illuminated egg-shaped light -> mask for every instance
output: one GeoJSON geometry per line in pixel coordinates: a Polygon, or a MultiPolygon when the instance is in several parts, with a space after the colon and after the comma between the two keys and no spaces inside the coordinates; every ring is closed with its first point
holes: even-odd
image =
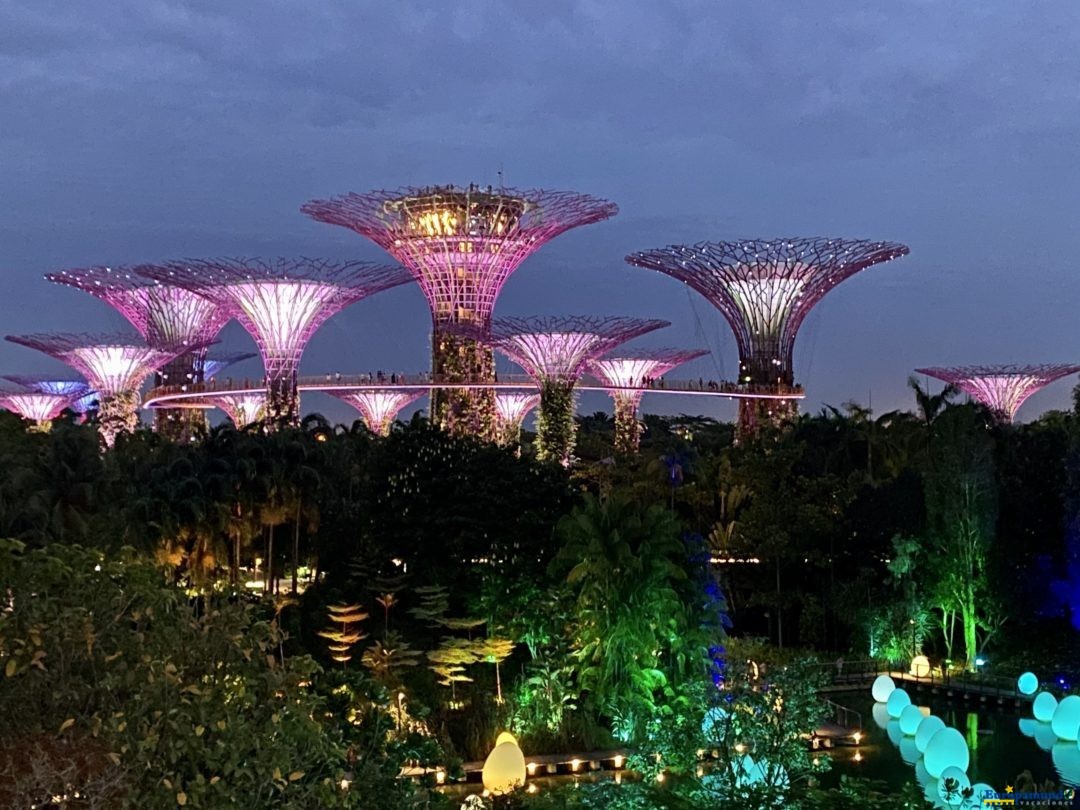
{"type": "Polygon", "coordinates": [[[926,770],[924,759],[920,758],[915,764],[915,776],[917,781],[920,786],[925,788],[926,784],[933,779],[926,770]]]}
{"type": "Polygon", "coordinates": [[[524,785],[526,778],[526,763],[521,749],[515,744],[506,742],[495,747],[488,756],[483,766],[482,773],[482,781],[485,789],[496,795],[505,795],[524,785]]]}
{"type": "Polygon", "coordinates": [[[883,730],[885,730],[890,720],[886,704],[881,702],[876,702],[872,708],[872,716],[876,725],[883,730]]]}
{"type": "Polygon", "coordinates": [[[911,699],[905,689],[898,688],[893,690],[886,702],[886,707],[890,718],[895,719],[899,719],[901,713],[905,707],[911,704],[911,699]]]}
{"type": "Polygon", "coordinates": [[[1031,695],[1035,693],[1039,685],[1038,677],[1033,673],[1029,671],[1021,674],[1017,680],[1017,688],[1020,693],[1024,695],[1031,695]]]}
{"type": "Polygon", "coordinates": [[[1058,739],[1052,728],[1051,723],[1041,722],[1036,722],[1036,726],[1034,732],[1034,740],[1041,750],[1048,752],[1052,750],[1058,739]]]}
{"type": "Polygon", "coordinates": [[[892,692],[896,689],[896,685],[891,677],[887,675],[879,675],[873,682],[871,690],[872,696],[876,702],[885,703],[889,698],[892,692]]]}
{"type": "Polygon", "coordinates": [[[954,728],[946,727],[936,732],[930,740],[924,753],[924,759],[928,773],[936,779],[940,778],[943,771],[951,765],[966,771],[970,761],[970,753],[966,742],[962,734],[954,728]]]}
{"type": "Polygon", "coordinates": [[[735,771],[737,784],[741,786],[747,786],[762,783],[765,778],[765,772],[761,765],[755,762],[751,755],[746,754],[740,760],[736,760],[733,764],[735,771]]]}
{"type": "Polygon", "coordinates": [[[931,667],[928,658],[924,655],[918,655],[913,658],[910,665],[910,674],[919,677],[928,677],[931,673],[931,667]]]}
{"type": "Polygon", "coordinates": [[[994,788],[985,783],[976,783],[971,786],[972,792],[969,804],[976,809],[984,807],[983,798],[990,798],[996,795],[994,788]]]}
{"type": "Polygon", "coordinates": [[[761,760],[758,764],[758,769],[761,774],[763,780],[767,780],[769,784],[774,786],[783,791],[790,787],[790,781],[788,773],[784,765],[771,763],[765,760],[761,760]]]}
{"type": "Polygon", "coordinates": [[[1080,748],[1073,743],[1060,741],[1052,747],[1052,760],[1055,768],[1064,783],[1073,786],[1080,785],[1080,748]]]}
{"type": "Polygon", "coordinates": [[[726,720],[727,716],[726,710],[718,706],[710,709],[706,712],[701,725],[702,732],[706,740],[713,743],[722,742],[727,728],[726,720]]]}
{"type": "Polygon", "coordinates": [[[938,717],[934,715],[930,715],[921,721],[915,735],[915,743],[917,748],[921,753],[925,753],[926,748],[930,740],[937,731],[946,728],[946,724],[938,717]]]}
{"type": "Polygon", "coordinates": [[[948,805],[955,805],[963,800],[963,791],[971,786],[970,780],[965,770],[955,766],[946,767],[938,781],[938,800],[942,803],[948,805]],[[947,785],[948,780],[955,780],[956,784],[952,786],[952,792],[949,792],[947,785]]]}
{"type": "Polygon", "coordinates": [[[1050,722],[1055,735],[1060,739],[1068,741],[1076,741],[1080,732],[1080,696],[1070,695],[1060,701],[1054,711],[1050,722]]]}
{"type": "Polygon", "coordinates": [[[899,746],[899,750],[901,757],[906,764],[911,765],[915,765],[922,755],[917,749],[915,745],[914,738],[910,736],[904,736],[901,740],[899,746]]]}
{"type": "Polygon", "coordinates": [[[1051,721],[1058,704],[1056,697],[1048,692],[1040,692],[1035,697],[1032,704],[1032,713],[1035,720],[1047,723],[1051,721]]]}
{"type": "Polygon", "coordinates": [[[503,731],[497,737],[495,743],[495,747],[507,742],[518,745],[516,738],[511,733],[503,731]]]}
{"type": "Polygon", "coordinates": [[[939,779],[932,777],[930,777],[924,786],[924,796],[925,800],[936,807],[938,803],[939,789],[939,779]]]}
{"type": "Polygon", "coordinates": [[[910,704],[902,709],[899,719],[899,726],[902,733],[906,736],[913,736],[924,719],[924,715],[918,706],[910,704]]]}
{"type": "Polygon", "coordinates": [[[1021,734],[1032,739],[1034,736],[1037,725],[1037,721],[1031,718],[1020,718],[1018,721],[1018,728],[1021,734]]]}
{"type": "Polygon", "coordinates": [[[891,718],[886,728],[887,735],[891,743],[895,746],[899,746],[904,736],[900,728],[899,721],[891,718]]]}

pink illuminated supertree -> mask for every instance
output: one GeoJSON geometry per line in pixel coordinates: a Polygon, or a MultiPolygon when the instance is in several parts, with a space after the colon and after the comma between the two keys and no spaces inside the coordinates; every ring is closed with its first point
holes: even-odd
{"type": "Polygon", "coordinates": [[[623,317],[571,316],[535,318],[501,318],[492,322],[489,332],[492,345],[522,367],[541,389],[537,420],[537,457],[542,460],[555,460],[568,466],[575,441],[576,426],[574,420],[574,388],[589,361],[640,335],[670,325],[668,321],[623,317]]]}
{"type": "Polygon", "coordinates": [[[209,299],[238,321],[256,341],[263,360],[267,387],[266,419],[269,426],[293,425],[299,423],[299,402],[296,381],[301,355],[312,335],[330,317],[347,306],[381,291],[409,282],[411,276],[401,267],[367,263],[301,259],[217,259],[213,260],[191,260],[139,266],[138,273],[167,285],[182,287],[209,299]]]}
{"type": "Polygon", "coordinates": [[[624,455],[637,452],[640,443],[641,425],[637,417],[637,412],[646,387],[675,367],[708,353],[703,350],[666,349],[651,349],[628,350],[617,355],[596,359],[589,363],[589,371],[604,384],[610,386],[609,390],[614,402],[615,439],[614,444],[616,452],[624,455]]]}
{"type": "Polygon", "coordinates": [[[51,428],[52,421],[71,405],[74,399],[73,395],[43,392],[28,391],[24,392],[0,392],[0,407],[17,414],[33,424],[30,429],[36,432],[48,432],[51,428]]]}
{"type": "Polygon", "coordinates": [[[496,442],[502,446],[517,447],[520,443],[520,435],[523,422],[528,413],[540,403],[540,394],[534,393],[499,392],[496,396],[495,404],[496,408],[496,442]]]}
{"type": "MultiPolygon", "coordinates": [[[[203,382],[202,369],[208,347],[229,319],[227,312],[211,301],[179,286],[164,284],[140,275],[130,266],[98,266],[62,270],[44,275],[47,280],[79,289],[107,303],[121,313],[153,347],[186,347],[158,372],[158,385],[170,385],[203,382]]],[[[207,429],[202,410],[187,408],[155,408],[155,429],[172,439],[187,440],[207,429]]]]}
{"type": "Polygon", "coordinates": [[[113,335],[39,334],[26,336],[7,336],[6,340],[41,351],[66,363],[85,377],[98,395],[98,417],[99,431],[106,446],[111,446],[120,432],[132,432],[138,426],[139,390],[145,380],[156,370],[184,351],[185,347],[161,348],[146,345],[131,335],[113,335]]]}
{"type": "Polygon", "coordinates": [[[203,380],[211,380],[219,373],[230,366],[257,356],[254,352],[242,352],[220,355],[208,356],[203,359],[201,366],[201,375],[203,380]]]}
{"type": "MultiPolygon", "coordinates": [[[[699,292],[722,313],[735,333],[740,357],[739,382],[753,392],[783,393],[794,385],[792,354],[797,332],[809,312],[829,290],[845,279],[870,266],[908,254],[909,248],[899,243],[817,238],[793,238],[676,245],[634,253],[625,258],[631,264],[660,271],[677,279],[699,292]]],[[[797,400],[740,399],[739,435],[751,433],[763,419],[773,421],[794,414],[797,400]]]]}
{"type": "Polygon", "coordinates": [[[251,392],[224,393],[206,397],[205,402],[223,411],[238,430],[253,424],[264,421],[266,413],[266,392],[251,392]]]}
{"type": "MultiPolygon", "coordinates": [[[[494,357],[482,338],[489,326],[497,297],[510,275],[528,256],[555,237],[572,228],[604,220],[618,213],[616,204],[578,193],[471,186],[439,186],[348,194],[328,200],[310,201],[301,210],[316,220],[349,228],[375,242],[409,269],[427,296],[433,322],[432,345],[432,375],[437,382],[489,382],[494,380],[494,357]],[[469,326],[469,334],[456,328],[469,326]]],[[[495,400],[492,388],[436,389],[432,392],[431,415],[434,422],[460,435],[495,438],[495,400]]]]}
{"type": "Polygon", "coordinates": [[[1054,364],[1036,365],[1000,365],[953,367],[936,367],[916,369],[917,373],[934,377],[958,388],[989,409],[1002,422],[1011,423],[1020,407],[1026,399],[1047,385],[1063,377],[1080,372],[1080,365],[1054,364]]]}
{"type": "Polygon", "coordinates": [[[341,392],[333,391],[327,392],[359,410],[368,429],[380,437],[389,435],[393,423],[401,409],[425,395],[425,390],[389,389],[367,389],[341,392]]]}

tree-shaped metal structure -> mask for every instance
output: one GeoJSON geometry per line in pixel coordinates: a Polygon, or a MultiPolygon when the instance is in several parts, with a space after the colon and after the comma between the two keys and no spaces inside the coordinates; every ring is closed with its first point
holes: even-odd
{"type": "MultiPolygon", "coordinates": [[[[409,269],[426,295],[432,315],[432,372],[435,379],[448,382],[486,382],[494,379],[494,357],[482,340],[490,324],[496,300],[507,279],[528,256],[555,237],[572,228],[604,220],[618,213],[617,206],[611,202],[571,192],[466,186],[437,186],[351,194],[307,203],[301,210],[316,220],[349,228],[375,242],[409,269]],[[481,339],[454,328],[461,326],[480,331],[481,339]]],[[[458,434],[494,438],[495,418],[494,392],[489,389],[435,389],[432,394],[431,419],[458,434]]]]}
{"type": "Polygon", "coordinates": [[[3,375],[3,379],[30,391],[42,393],[55,394],[70,397],[74,400],[82,397],[90,393],[89,385],[84,380],[63,380],[48,376],[18,375],[3,375]]]}
{"type": "MultiPolygon", "coordinates": [[[[229,319],[228,313],[211,300],[178,286],[165,284],[138,274],[133,266],[94,266],[67,269],[44,275],[47,280],[79,289],[107,303],[121,313],[153,347],[187,347],[159,371],[157,383],[161,385],[203,381],[203,367],[208,347],[229,319]]],[[[205,417],[200,409],[164,408],[155,410],[155,429],[172,439],[187,440],[206,429],[205,417]]]]}
{"type": "Polygon", "coordinates": [[[536,393],[499,392],[496,396],[495,404],[496,408],[496,442],[502,446],[515,447],[520,444],[520,435],[523,422],[528,413],[540,403],[540,395],[536,393]]]}
{"type": "Polygon", "coordinates": [[[398,414],[403,408],[425,395],[425,390],[389,389],[368,389],[348,391],[326,391],[334,396],[359,410],[368,429],[379,436],[387,436],[398,414]]]}
{"type": "MultiPolygon", "coordinates": [[[[835,285],[867,267],[908,254],[909,249],[900,243],[820,238],[786,238],[677,245],[634,253],[625,258],[630,264],[663,272],[687,284],[708,299],[723,315],[734,331],[740,355],[739,381],[753,391],[782,392],[794,384],[792,357],[797,331],[810,311],[835,285]]],[[[753,430],[762,418],[773,419],[790,414],[798,406],[795,400],[768,400],[740,399],[739,427],[742,434],[753,430]]]]}
{"type": "Polygon", "coordinates": [[[32,423],[30,429],[37,432],[48,432],[54,419],[73,403],[74,396],[70,395],[44,392],[27,391],[25,392],[0,392],[0,407],[15,413],[32,423]]]}
{"type": "Polygon", "coordinates": [[[575,441],[574,404],[574,387],[590,360],[606,353],[625,342],[648,332],[671,325],[667,321],[625,317],[579,316],[557,317],[503,318],[492,321],[489,334],[492,345],[522,367],[536,382],[540,390],[540,400],[537,418],[537,456],[542,460],[555,460],[568,466],[575,441]]]}
{"type": "Polygon", "coordinates": [[[119,433],[132,431],[138,426],[139,390],[145,380],[156,370],[185,350],[184,346],[169,348],[149,346],[136,337],[122,334],[88,335],[76,334],[38,334],[25,336],[7,336],[6,340],[41,351],[66,363],[86,378],[97,393],[99,402],[98,413],[99,432],[106,446],[111,446],[119,433]]]}
{"type": "Polygon", "coordinates": [[[1020,407],[1026,399],[1047,385],[1063,377],[1080,372],[1080,365],[1058,364],[1020,365],[1008,364],[955,367],[935,367],[916,369],[917,373],[934,377],[958,388],[989,409],[1002,422],[1011,423],[1020,407]]]}
{"type": "Polygon", "coordinates": [[[673,368],[707,353],[703,350],[691,350],[663,348],[654,349],[627,350],[617,355],[596,359],[589,363],[588,369],[601,383],[611,386],[609,390],[614,402],[615,437],[614,442],[616,452],[624,455],[635,453],[639,447],[641,432],[641,425],[637,417],[638,409],[646,388],[673,368]]]}
{"type": "Polygon", "coordinates": [[[264,421],[266,413],[266,392],[251,392],[224,393],[206,397],[203,401],[223,411],[237,429],[241,429],[249,425],[264,421]]]}
{"type": "Polygon", "coordinates": [[[238,321],[256,341],[263,360],[267,386],[267,421],[270,426],[296,424],[299,420],[299,402],[296,380],[301,355],[311,337],[324,322],[343,308],[383,290],[409,282],[409,275],[402,267],[361,262],[279,258],[274,260],[248,259],[187,260],[139,267],[138,273],[167,285],[182,287],[209,299],[238,321]]]}
{"type": "Polygon", "coordinates": [[[254,352],[241,352],[240,353],[220,354],[206,357],[202,362],[201,375],[204,380],[210,380],[217,376],[220,372],[232,365],[257,356],[254,352]]]}

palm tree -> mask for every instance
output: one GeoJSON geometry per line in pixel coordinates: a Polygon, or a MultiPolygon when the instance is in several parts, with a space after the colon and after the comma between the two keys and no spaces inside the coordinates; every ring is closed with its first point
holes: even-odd
{"type": "Polygon", "coordinates": [[[930,394],[928,389],[921,386],[917,377],[911,374],[908,379],[908,386],[914,391],[919,414],[928,429],[938,415],[948,406],[959,391],[953,384],[946,384],[938,394],[930,394]]]}

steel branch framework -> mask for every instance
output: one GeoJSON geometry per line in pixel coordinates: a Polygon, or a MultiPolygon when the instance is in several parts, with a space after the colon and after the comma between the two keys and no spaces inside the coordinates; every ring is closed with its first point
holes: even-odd
{"type": "MultiPolygon", "coordinates": [[[[440,378],[488,381],[494,376],[493,357],[479,340],[448,332],[454,326],[467,326],[486,334],[498,295],[511,274],[533,252],[568,229],[604,220],[618,213],[616,204],[575,192],[470,187],[442,186],[375,191],[367,194],[352,193],[326,200],[310,201],[301,210],[316,220],[349,228],[377,243],[409,269],[426,295],[433,319],[432,374],[440,378]]],[[[457,433],[490,436],[494,429],[494,395],[490,390],[459,392],[435,389],[432,399],[432,416],[437,422],[457,433]]]]}
{"type": "Polygon", "coordinates": [[[410,280],[408,273],[398,266],[305,259],[215,259],[211,260],[189,260],[138,267],[138,273],[169,285],[180,286],[211,300],[239,322],[256,341],[263,360],[267,385],[267,422],[273,425],[294,424],[300,419],[296,377],[302,353],[311,337],[328,318],[347,306],[383,290],[406,283],[410,280]]]}
{"type": "Polygon", "coordinates": [[[1010,423],[1025,400],[1045,386],[1063,377],[1080,372],[1080,365],[1057,364],[1017,365],[1016,364],[954,367],[935,367],[916,369],[917,373],[934,377],[958,388],[989,409],[1003,422],[1010,423]]]}
{"type": "Polygon", "coordinates": [[[23,418],[34,423],[33,429],[40,432],[46,432],[51,428],[51,423],[64,409],[70,407],[74,396],[55,393],[29,391],[21,393],[17,392],[0,394],[0,407],[17,414],[23,418]]]}
{"type": "MultiPolygon", "coordinates": [[[[792,358],[796,333],[809,312],[828,291],[845,279],[870,266],[906,255],[910,250],[900,243],[820,238],[787,238],[768,240],[750,240],[679,245],[634,253],[625,258],[630,264],[659,271],[680,280],[707,298],[724,315],[734,332],[740,353],[740,383],[758,386],[791,386],[794,382],[792,358]]],[[[740,427],[751,429],[754,416],[740,407],[740,427]]]]}
{"type": "Polygon", "coordinates": [[[223,393],[208,397],[204,401],[221,410],[225,413],[236,428],[240,429],[252,424],[264,421],[266,413],[266,393],[261,392],[253,392],[223,393]]]}
{"type": "Polygon", "coordinates": [[[66,363],[85,377],[99,396],[99,430],[106,445],[111,446],[117,434],[134,430],[138,422],[139,390],[144,381],[156,370],[183,351],[184,347],[169,348],[149,346],[132,336],[120,334],[92,335],[52,333],[23,336],[8,336],[6,340],[41,351],[66,363]]]}
{"type": "Polygon", "coordinates": [[[636,452],[640,444],[641,426],[637,417],[638,409],[645,390],[638,386],[646,386],[661,377],[673,368],[707,353],[703,350],[694,349],[690,350],[664,348],[627,351],[615,356],[596,359],[588,364],[589,371],[601,382],[613,386],[609,391],[614,401],[615,441],[615,451],[624,454],[636,452]]]}
{"type": "Polygon", "coordinates": [[[330,392],[334,396],[359,410],[369,430],[379,436],[388,436],[399,411],[425,394],[424,390],[401,390],[388,388],[357,391],[330,392]]]}
{"type": "Polygon", "coordinates": [[[537,454],[538,458],[556,460],[565,465],[569,464],[575,436],[573,388],[589,361],[640,335],[670,325],[668,321],[614,316],[558,316],[537,318],[502,318],[492,322],[489,339],[496,348],[522,367],[537,382],[540,389],[540,400],[537,421],[537,454]]]}
{"type": "Polygon", "coordinates": [[[207,356],[202,362],[201,376],[206,380],[211,380],[219,373],[225,369],[237,363],[253,358],[257,354],[250,352],[245,352],[211,356],[207,356]]]}
{"type": "Polygon", "coordinates": [[[525,418],[530,411],[539,404],[540,395],[532,393],[518,393],[514,392],[506,393],[498,392],[496,396],[496,423],[497,427],[496,440],[501,446],[517,446],[520,442],[520,431],[525,418]]]}

